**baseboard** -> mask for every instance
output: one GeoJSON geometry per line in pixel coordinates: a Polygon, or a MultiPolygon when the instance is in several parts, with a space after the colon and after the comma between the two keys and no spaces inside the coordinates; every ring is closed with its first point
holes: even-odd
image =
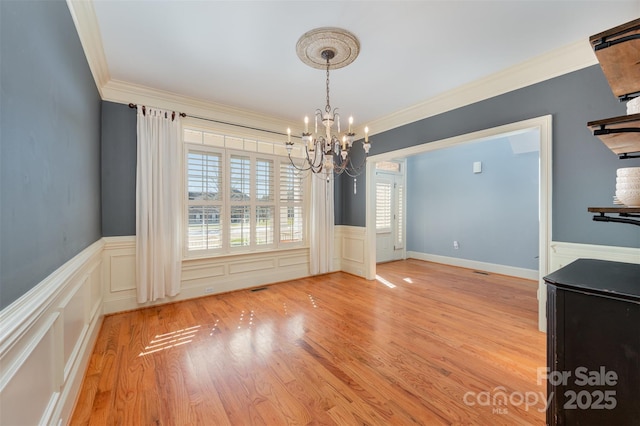
{"type": "Polygon", "coordinates": [[[78,254],[13,303],[0,312],[0,363],[2,367],[0,374],[0,424],[51,424],[68,423],[102,319],[102,289],[101,270],[103,242],[99,240],[78,254]]]}
{"type": "Polygon", "coordinates": [[[422,260],[456,266],[488,272],[516,277],[538,281],[539,277],[539,272],[535,270],[483,262],[465,259],[457,258],[410,251],[407,252],[407,257],[422,260]]]}

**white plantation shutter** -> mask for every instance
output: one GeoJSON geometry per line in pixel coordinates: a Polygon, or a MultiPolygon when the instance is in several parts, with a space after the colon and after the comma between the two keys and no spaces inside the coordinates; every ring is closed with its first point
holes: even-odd
{"type": "Polygon", "coordinates": [[[387,231],[391,230],[392,211],[391,206],[392,184],[387,182],[376,182],[376,231],[387,231]]]}
{"type": "Polygon", "coordinates": [[[398,185],[397,198],[396,205],[397,203],[396,226],[396,237],[395,248],[403,248],[404,246],[403,238],[404,214],[403,208],[404,204],[404,188],[402,184],[398,185]]]}
{"type": "Polygon", "coordinates": [[[189,152],[187,159],[187,192],[188,202],[187,245],[188,250],[209,250],[221,248],[223,243],[221,222],[222,214],[222,155],[218,153],[189,152]]]}
{"type": "Polygon", "coordinates": [[[258,158],[256,161],[255,196],[255,204],[256,213],[255,230],[256,234],[255,239],[256,245],[261,246],[265,246],[274,244],[275,225],[275,216],[274,161],[272,160],[258,158]]]}
{"type": "Polygon", "coordinates": [[[280,164],[280,191],[279,195],[280,207],[280,242],[298,242],[302,241],[303,235],[303,181],[299,176],[297,170],[290,164],[283,161],[280,164]]]}
{"type": "Polygon", "coordinates": [[[248,156],[231,155],[229,163],[229,171],[230,191],[229,195],[230,209],[230,247],[250,246],[251,241],[251,208],[250,204],[251,196],[251,168],[250,170],[251,161],[248,156]]]}

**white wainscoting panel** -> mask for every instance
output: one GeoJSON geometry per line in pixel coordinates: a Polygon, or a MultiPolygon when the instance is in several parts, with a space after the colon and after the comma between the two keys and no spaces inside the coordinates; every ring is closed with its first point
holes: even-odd
{"type": "Polygon", "coordinates": [[[554,241],[551,243],[550,258],[550,272],[555,271],[580,258],[595,259],[631,263],[640,263],[640,248],[634,248],[611,246],[580,244],[554,241]]]}
{"type": "Polygon", "coordinates": [[[27,425],[68,423],[102,319],[102,282],[101,267],[103,242],[99,240],[84,250],[59,268],[23,296],[0,312],[0,421],[0,425],[27,425]]]}
{"type": "Polygon", "coordinates": [[[336,254],[339,258],[334,257],[334,269],[344,271],[358,276],[365,277],[366,239],[366,227],[361,227],[340,225],[336,226],[335,241],[334,246],[336,254]]]}
{"type": "Polygon", "coordinates": [[[238,254],[205,258],[184,259],[182,265],[182,287],[179,295],[145,304],[138,304],[136,300],[135,279],[135,235],[124,237],[107,237],[103,238],[105,244],[103,253],[104,277],[104,303],[103,310],[105,314],[118,312],[214,294],[221,293],[305,277],[309,275],[309,248],[302,248],[245,254],[238,254]]]}

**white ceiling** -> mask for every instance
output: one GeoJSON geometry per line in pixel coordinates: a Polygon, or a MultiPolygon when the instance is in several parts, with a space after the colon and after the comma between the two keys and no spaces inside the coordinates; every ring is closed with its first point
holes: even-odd
{"type": "Polygon", "coordinates": [[[423,1],[286,1],[93,0],[110,79],[126,82],[289,120],[300,120],[325,104],[325,71],[307,67],[297,57],[295,47],[300,35],[312,29],[324,26],[342,27],[354,33],[360,41],[361,53],[352,65],[331,72],[331,104],[342,112],[343,117],[352,114],[358,123],[375,120],[561,47],[584,40],[591,35],[637,18],[640,14],[640,0],[581,1],[577,0],[423,1]]]}

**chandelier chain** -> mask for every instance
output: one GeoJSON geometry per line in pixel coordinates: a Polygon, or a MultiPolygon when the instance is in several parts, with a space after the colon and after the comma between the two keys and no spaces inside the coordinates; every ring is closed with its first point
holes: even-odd
{"type": "Polygon", "coordinates": [[[329,76],[330,61],[328,57],[326,61],[327,62],[326,69],[326,103],[325,112],[330,113],[331,111],[330,101],[329,90],[330,81],[329,76]]]}

